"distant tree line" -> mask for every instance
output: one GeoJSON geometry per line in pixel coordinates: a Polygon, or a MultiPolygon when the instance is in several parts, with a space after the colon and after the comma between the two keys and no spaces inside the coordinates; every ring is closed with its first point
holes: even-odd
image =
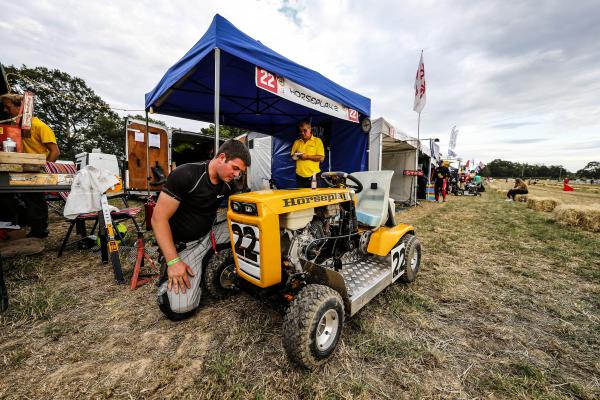
{"type": "MultiPolygon", "coordinates": [[[[120,116],[80,78],[72,76],[57,69],[49,69],[45,67],[38,67],[32,68],[22,65],[21,67],[9,66],[5,68],[11,91],[15,93],[23,93],[26,89],[35,93],[34,114],[49,126],[55,133],[61,153],[61,160],[74,160],[77,153],[90,151],[95,148],[99,148],[102,152],[116,155],[120,159],[125,159],[125,122],[126,118],[145,119],[143,115],[134,115],[120,116]]],[[[232,137],[245,131],[236,128],[221,127],[220,136],[224,138],[232,137]]],[[[214,134],[214,124],[201,130],[204,133],[214,134]]],[[[149,122],[157,123],[167,127],[162,121],[149,118],[149,122]]]]}
{"type": "Polygon", "coordinates": [[[481,170],[481,174],[485,176],[501,178],[517,177],[532,178],[537,178],[558,179],[566,177],[573,177],[593,179],[600,179],[600,162],[593,161],[589,163],[582,169],[574,173],[568,170],[561,165],[552,165],[548,166],[544,165],[513,162],[499,159],[495,159],[489,163],[481,170]]]}

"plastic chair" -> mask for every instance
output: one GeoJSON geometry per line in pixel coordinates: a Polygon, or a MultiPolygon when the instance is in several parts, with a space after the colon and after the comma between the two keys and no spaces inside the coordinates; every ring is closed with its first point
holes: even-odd
{"type": "Polygon", "coordinates": [[[393,219],[394,210],[390,213],[390,198],[389,196],[391,181],[394,171],[363,171],[351,173],[355,177],[363,184],[363,190],[357,194],[357,201],[356,212],[358,222],[364,225],[375,228],[385,224],[389,219],[391,213],[393,219]]]}

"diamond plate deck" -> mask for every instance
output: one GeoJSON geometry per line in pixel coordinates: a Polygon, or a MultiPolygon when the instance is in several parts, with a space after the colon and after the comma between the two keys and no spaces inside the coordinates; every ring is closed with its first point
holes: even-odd
{"type": "Polygon", "coordinates": [[[350,310],[350,315],[354,315],[359,310],[381,291],[392,283],[392,270],[390,264],[385,257],[369,256],[343,266],[341,273],[346,285],[349,300],[351,305],[350,310]]]}

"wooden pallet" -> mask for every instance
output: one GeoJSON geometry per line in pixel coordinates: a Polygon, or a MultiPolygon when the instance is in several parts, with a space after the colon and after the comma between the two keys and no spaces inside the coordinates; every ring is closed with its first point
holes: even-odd
{"type": "Polygon", "coordinates": [[[43,154],[26,153],[4,152],[0,152],[0,164],[38,165],[42,165],[42,166],[46,164],[46,156],[43,154]]]}
{"type": "Polygon", "coordinates": [[[29,173],[9,173],[9,186],[27,186],[32,185],[34,186],[39,185],[43,186],[52,185],[71,185],[73,181],[74,175],[72,174],[61,174],[29,173]]]}
{"type": "Polygon", "coordinates": [[[42,165],[30,164],[4,164],[0,163],[0,172],[40,172],[43,167],[42,165]]]}

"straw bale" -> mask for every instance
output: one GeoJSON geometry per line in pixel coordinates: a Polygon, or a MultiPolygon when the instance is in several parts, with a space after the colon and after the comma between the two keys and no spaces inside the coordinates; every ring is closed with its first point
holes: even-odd
{"type": "Polygon", "coordinates": [[[600,232],[600,206],[594,205],[595,206],[572,205],[561,205],[555,209],[555,217],[558,222],[567,225],[580,227],[582,229],[594,232],[600,232]]]}
{"type": "Polygon", "coordinates": [[[533,197],[529,196],[527,200],[527,208],[529,208],[538,211],[552,212],[558,205],[563,204],[560,200],[552,198],[546,197],[533,197]]]}
{"type": "Polygon", "coordinates": [[[518,194],[514,196],[515,201],[518,202],[522,202],[526,203],[528,199],[528,198],[527,194],[518,194]]]}

